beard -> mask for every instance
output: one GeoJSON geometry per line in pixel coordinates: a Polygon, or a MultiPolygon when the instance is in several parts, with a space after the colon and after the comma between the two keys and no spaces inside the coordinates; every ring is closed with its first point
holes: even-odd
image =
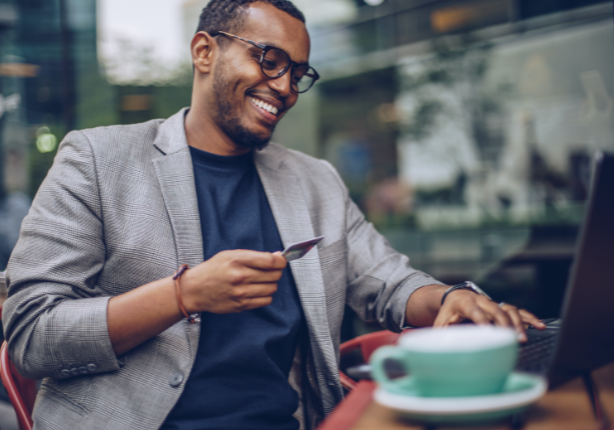
{"type": "MultiPolygon", "coordinates": [[[[241,123],[241,118],[237,108],[230,103],[234,98],[230,82],[226,78],[226,72],[216,73],[214,78],[215,100],[217,111],[215,115],[215,121],[222,131],[238,145],[245,148],[254,149],[263,149],[269,142],[275,127],[272,127],[270,133],[264,136],[253,132],[245,127],[241,123]]],[[[218,70],[224,70],[223,65],[218,70]]]]}

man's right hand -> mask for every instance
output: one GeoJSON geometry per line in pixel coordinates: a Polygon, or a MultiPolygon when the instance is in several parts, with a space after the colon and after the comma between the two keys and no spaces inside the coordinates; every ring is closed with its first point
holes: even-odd
{"type": "MultiPolygon", "coordinates": [[[[277,284],[287,263],[281,252],[270,253],[245,250],[234,250],[220,252],[208,260],[184,272],[180,280],[182,301],[188,313],[200,312],[227,313],[239,312],[268,305],[272,302],[272,296],[277,289],[277,284]]],[[[107,310],[107,320],[110,339],[115,353],[119,356],[162,332],[183,318],[178,305],[172,277],[168,277],[151,282],[110,299],[107,310]]]]}
{"type": "Polygon", "coordinates": [[[240,312],[269,305],[272,301],[272,295],[277,291],[277,281],[281,278],[283,270],[287,264],[286,260],[280,252],[272,253],[247,250],[230,250],[220,252],[208,260],[185,272],[181,278],[180,285],[184,305],[188,313],[203,312],[203,311],[221,314],[240,312]]]}

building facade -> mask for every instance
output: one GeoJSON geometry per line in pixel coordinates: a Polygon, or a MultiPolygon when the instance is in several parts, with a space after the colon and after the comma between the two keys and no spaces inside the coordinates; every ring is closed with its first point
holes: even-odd
{"type": "Polygon", "coordinates": [[[31,200],[51,165],[59,141],[69,130],[113,123],[116,119],[115,99],[100,69],[97,55],[96,0],[5,0],[0,3],[0,270],[4,267],[17,237],[21,220],[27,211],[31,200]]]}

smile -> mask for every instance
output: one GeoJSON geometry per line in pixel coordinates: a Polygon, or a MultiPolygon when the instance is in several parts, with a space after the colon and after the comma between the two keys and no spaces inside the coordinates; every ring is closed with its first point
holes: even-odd
{"type": "Polygon", "coordinates": [[[250,100],[257,106],[261,108],[274,115],[277,115],[278,111],[279,110],[275,107],[259,99],[250,96],[250,100]]]}

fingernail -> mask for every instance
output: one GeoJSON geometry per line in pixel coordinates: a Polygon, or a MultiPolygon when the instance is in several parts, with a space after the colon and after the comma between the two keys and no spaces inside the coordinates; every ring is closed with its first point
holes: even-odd
{"type": "Polygon", "coordinates": [[[518,333],[517,338],[520,342],[528,341],[527,340],[527,336],[526,335],[522,333],[518,333]]]}

